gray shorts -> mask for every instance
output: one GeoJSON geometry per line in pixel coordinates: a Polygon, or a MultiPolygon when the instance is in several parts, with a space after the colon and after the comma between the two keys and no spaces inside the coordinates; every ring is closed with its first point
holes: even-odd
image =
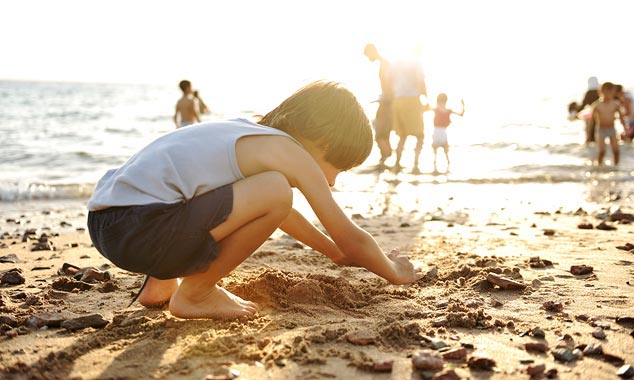
{"type": "Polygon", "coordinates": [[[603,127],[599,127],[598,129],[597,127],[599,139],[603,140],[609,137],[615,137],[616,135],[616,131],[614,127],[609,127],[607,128],[603,127]]]}
{"type": "Polygon", "coordinates": [[[145,274],[160,279],[167,279],[188,276],[197,273],[205,272],[221,248],[208,232],[225,221],[231,213],[233,204],[233,188],[230,184],[198,196],[185,202],[170,204],[157,203],[137,206],[113,207],[88,213],[88,228],[92,242],[99,252],[117,266],[128,271],[145,274]]]}

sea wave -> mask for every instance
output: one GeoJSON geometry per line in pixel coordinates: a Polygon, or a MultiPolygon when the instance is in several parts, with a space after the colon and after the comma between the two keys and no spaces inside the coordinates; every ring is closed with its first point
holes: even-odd
{"type": "Polygon", "coordinates": [[[25,183],[0,183],[0,202],[14,202],[32,200],[42,200],[81,199],[88,199],[91,195],[95,185],[90,183],[72,184],[55,184],[33,183],[25,183]]]}

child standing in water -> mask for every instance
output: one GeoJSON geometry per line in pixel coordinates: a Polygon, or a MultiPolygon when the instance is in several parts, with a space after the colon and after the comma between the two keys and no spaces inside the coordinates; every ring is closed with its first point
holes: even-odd
{"type": "Polygon", "coordinates": [[[462,109],[461,112],[456,112],[446,107],[448,96],[444,93],[440,93],[437,97],[436,107],[433,109],[434,113],[434,129],[432,139],[432,146],[434,154],[434,173],[437,173],[437,157],[438,149],[442,148],[445,154],[447,165],[447,173],[449,169],[450,162],[448,153],[449,149],[447,134],[447,129],[451,123],[450,115],[455,114],[463,117],[465,109],[463,100],[461,100],[462,109]]]}
{"type": "Polygon", "coordinates": [[[139,295],[139,302],[147,307],[169,303],[169,310],[174,316],[184,318],[232,318],[254,316],[256,305],[231,293],[217,284],[255,251],[278,228],[331,259],[334,263],[359,265],[395,284],[412,283],[423,277],[422,272],[396,250],[386,255],[373,237],[349,219],[334,200],[330,190],[340,172],[361,165],[372,149],[372,133],[369,121],[354,95],[335,82],[315,82],[301,89],[255,123],[244,119],[204,123],[168,132],[142,149],[118,169],[109,170],[98,183],[88,205],[88,227],[92,241],[99,252],[119,267],[149,276],[139,295]],[[329,235],[324,234],[292,207],[292,188],[299,188],[329,235]]]}
{"type": "Polygon", "coordinates": [[[597,161],[598,165],[602,165],[606,150],[605,139],[609,138],[614,160],[614,165],[618,165],[619,161],[619,150],[616,131],[614,123],[618,113],[621,122],[625,130],[627,129],[627,124],[625,120],[625,116],[621,108],[621,104],[615,99],[616,91],[616,86],[610,82],[604,82],[601,87],[601,97],[594,107],[593,114],[593,118],[597,127],[597,134],[598,152],[597,161]]]}

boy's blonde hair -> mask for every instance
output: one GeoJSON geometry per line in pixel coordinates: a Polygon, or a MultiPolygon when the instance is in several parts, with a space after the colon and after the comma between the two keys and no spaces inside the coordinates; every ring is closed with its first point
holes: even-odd
{"type": "Polygon", "coordinates": [[[296,138],[302,138],[316,143],[325,153],[325,160],[340,170],[346,170],[359,165],[367,158],[370,153],[373,143],[371,126],[365,113],[354,95],[337,82],[317,81],[305,86],[286,99],[276,108],[259,119],[258,124],[264,125],[281,130],[296,138]]]}

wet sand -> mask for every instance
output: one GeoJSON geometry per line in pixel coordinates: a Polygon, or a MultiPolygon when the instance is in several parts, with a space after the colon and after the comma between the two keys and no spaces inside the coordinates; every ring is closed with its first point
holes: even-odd
{"type": "MultiPolygon", "coordinates": [[[[41,229],[45,226],[60,226],[58,214],[40,215],[37,227],[16,216],[15,222],[6,222],[0,242],[0,256],[19,260],[0,264],[3,277],[0,296],[0,379],[221,379],[425,379],[529,379],[528,368],[542,374],[531,378],[588,379],[615,379],[622,364],[634,365],[634,251],[625,250],[628,242],[634,244],[634,225],[628,216],[611,220],[608,213],[570,209],[556,212],[495,212],[476,218],[438,212],[352,215],[353,220],[373,234],[384,248],[399,247],[426,269],[427,277],[410,286],[394,286],[360,268],[338,266],[284,234],[275,235],[222,283],[231,291],[260,305],[259,316],[248,321],[180,320],[164,310],[144,308],[137,303],[127,307],[144,277],[109,266],[91,245],[87,232],[72,227],[41,229]],[[65,263],[108,271],[111,280],[80,281],[57,273],[65,263]],[[508,290],[492,284],[499,278],[516,281],[508,290]],[[571,266],[592,266],[590,273],[574,275],[571,266]],[[31,251],[45,232],[52,247],[40,243],[41,250],[31,251]],[[101,315],[79,325],[72,319],[93,314],[101,315]],[[603,218],[617,230],[597,230],[603,218]],[[578,228],[589,223],[593,229],[578,228]]],[[[633,210],[622,209],[626,216],[633,210]]]]}

